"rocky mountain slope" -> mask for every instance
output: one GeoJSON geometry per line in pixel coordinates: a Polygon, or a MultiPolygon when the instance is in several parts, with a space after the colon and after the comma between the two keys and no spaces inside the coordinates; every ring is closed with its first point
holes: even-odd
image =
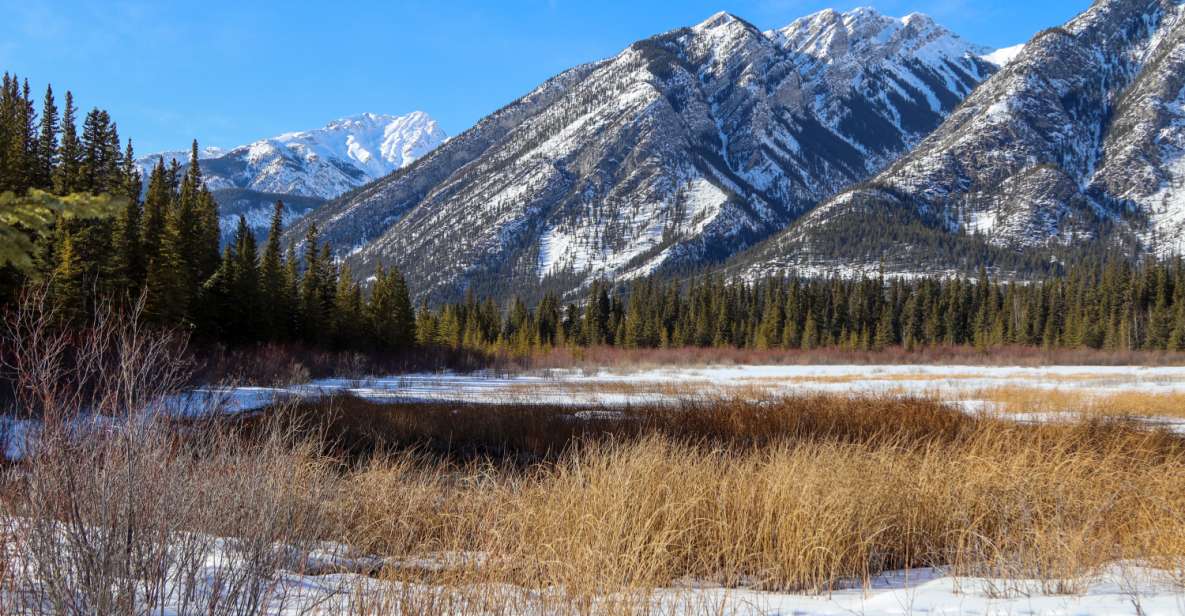
{"type": "Polygon", "coordinates": [[[751,277],[791,269],[811,271],[882,267],[899,272],[972,270],[982,264],[1005,270],[1021,271],[1061,251],[1111,247],[1162,254],[1179,253],[1185,246],[1185,7],[1180,0],[1098,0],[1091,8],[1064,26],[1039,33],[1003,70],[981,86],[920,146],[868,183],[834,197],[781,234],[738,260],[739,267],[751,277]]]}
{"type": "Polygon", "coordinates": [[[367,274],[380,263],[399,265],[424,299],[454,298],[469,289],[492,294],[544,285],[570,290],[598,276],[626,277],[720,260],[780,230],[821,200],[879,171],[929,134],[996,66],[979,57],[987,53],[919,14],[896,20],[861,8],[845,14],[825,10],[776,31],[762,32],[737,17],[722,12],[697,25],[639,41],[611,59],[571,69],[488,117],[406,169],[347,194],[316,211],[289,232],[294,240],[304,236],[304,225],[313,223],[358,272],[367,274]]]}
{"type": "MultiPolygon", "coordinates": [[[[206,184],[214,193],[222,209],[223,227],[233,229],[241,213],[255,226],[261,221],[264,228],[270,220],[273,204],[277,198],[285,200],[292,221],[326,201],[408,165],[445,141],[446,135],[427,114],[418,111],[402,116],[383,115],[370,113],[339,119],[319,129],[284,134],[227,150],[207,147],[198,153],[206,184]]],[[[151,154],[138,160],[145,178],[160,157],[188,162],[189,151],[151,154]]]]}

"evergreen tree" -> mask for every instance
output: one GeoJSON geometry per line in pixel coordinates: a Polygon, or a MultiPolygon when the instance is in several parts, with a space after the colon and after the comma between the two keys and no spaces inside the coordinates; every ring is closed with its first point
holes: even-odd
{"type": "Polygon", "coordinates": [[[315,224],[310,224],[307,230],[304,245],[304,270],[300,281],[299,296],[300,329],[304,340],[310,343],[316,343],[321,340],[325,333],[325,323],[322,296],[322,281],[320,277],[324,270],[320,263],[320,251],[318,243],[318,232],[315,224]]]}
{"type": "Polygon", "coordinates": [[[39,189],[49,191],[53,190],[54,184],[54,171],[58,163],[58,143],[59,121],[58,113],[51,85],[47,86],[43,101],[37,145],[37,152],[36,165],[32,185],[39,189]]]}
{"type": "Polygon", "coordinates": [[[146,262],[142,239],[143,223],[143,212],[140,200],[140,175],[134,164],[134,153],[130,139],[124,158],[125,164],[122,172],[125,178],[125,191],[127,203],[116,222],[114,243],[116,267],[121,283],[130,293],[135,294],[143,284],[146,276],[146,262]]]}
{"type": "Polygon", "coordinates": [[[165,233],[170,215],[170,206],[173,196],[168,183],[167,173],[165,169],[163,159],[158,159],[157,164],[150,174],[147,190],[143,206],[142,229],[140,234],[142,255],[145,263],[152,261],[159,255],[161,240],[165,233]]]}
{"type": "Polygon", "coordinates": [[[256,239],[244,216],[240,215],[234,238],[234,276],[231,286],[238,313],[236,324],[236,338],[241,341],[259,340],[263,335],[265,320],[263,313],[264,299],[261,295],[261,290],[256,239]]]}
{"type": "Polygon", "coordinates": [[[81,185],[77,188],[97,194],[120,191],[123,187],[121,171],[122,159],[117,129],[113,125],[107,112],[97,108],[88,113],[84,121],[81,142],[82,157],[81,172],[81,185]]]}
{"type": "Polygon", "coordinates": [[[59,164],[56,171],[54,182],[55,190],[60,194],[68,194],[82,190],[83,147],[77,136],[76,115],[77,111],[74,105],[72,92],[67,91],[65,98],[65,105],[61,123],[61,144],[59,150],[59,164]]]}
{"type": "Polygon", "coordinates": [[[261,279],[263,299],[266,306],[266,316],[268,337],[273,340],[279,340],[287,335],[290,310],[288,294],[286,289],[284,272],[285,266],[280,243],[283,227],[283,217],[284,207],[282,202],[277,201],[275,206],[261,265],[261,279]]]}
{"type": "Polygon", "coordinates": [[[380,350],[401,352],[409,350],[415,339],[415,318],[406,283],[397,269],[386,270],[380,265],[375,275],[375,280],[366,310],[373,338],[380,350]]]}
{"type": "Polygon", "coordinates": [[[62,234],[61,244],[57,251],[57,264],[51,277],[50,293],[56,307],[65,320],[72,322],[80,322],[85,314],[85,265],[76,248],[74,239],[69,232],[62,234]]]}

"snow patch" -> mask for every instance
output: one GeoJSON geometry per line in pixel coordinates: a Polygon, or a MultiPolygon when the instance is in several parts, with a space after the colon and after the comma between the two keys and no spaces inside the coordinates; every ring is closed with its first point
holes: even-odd
{"type": "Polygon", "coordinates": [[[985,60],[995,65],[1001,69],[1011,63],[1023,51],[1025,44],[1020,44],[999,49],[993,52],[980,56],[985,60]]]}

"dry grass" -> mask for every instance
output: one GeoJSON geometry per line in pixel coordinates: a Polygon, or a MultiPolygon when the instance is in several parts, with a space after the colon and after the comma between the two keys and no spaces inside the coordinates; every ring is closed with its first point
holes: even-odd
{"type": "MultiPolygon", "coordinates": [[[[864,399],[817,396],[759,402],[703,402],[676,408],[638,407],[575,422],[573,409],[550,407],[415,405],[385,407],[355,400],[338,400],[329,431],[344,441],[370,444],[353,453],[387,451],[349,475],[335,507],[349,543],[401,563],[383,570],[386,579],[457,588],[496,584],[561,593],[569,605],[589,605],[606,596],[638,596],[691,579],[734,587],[821,592],[849,583],[866,583],[882,570],[943,565],[962,575],[1037,581],[1043,591],[1074,592],[1083,577],[1116,560],[1145,559],[1180,572],[1185,535],[1185,442],[1169,434],[1111,421],[1036,426],[968,417],[926,400],[864,399]]],[[[1031,592],[1019,582],[1001,592],[1031,592]]]]}
{"type": "Polygon", "coordinates": [[[1164,417],[1185,418],[1185,392],[1150,392],[1134,390],[1108,391],[1100,392],[1091,390],[1005,386],[981,390],[967,394],[968,398],[990,402],[1003,412],[1068,413],[1091,417],[1164,417]]]}

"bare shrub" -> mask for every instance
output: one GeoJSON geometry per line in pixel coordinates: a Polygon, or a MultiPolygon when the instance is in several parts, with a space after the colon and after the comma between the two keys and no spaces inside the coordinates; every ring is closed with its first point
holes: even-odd
{"type": "Polygon", "coordinates": [[[183,337],[143,327],[141,302],[123,310],[102,304],[91,322],[80,328],[62,327],[42,293],[33,293],[8,317],[6,367],[13,373],[19,409],[42,422],[26,455],[5,472],[2,505],[8,589],[2,595],[7,613],[75,615],[181,614],[238,615],[273,613],[300,598],[288,596],[283,577],[303,570],[320,541],[332,534],[321,505],[334,490],[336,477],[318,455],[320,448],[298,439],[294,427],[275,424],[248,435],[218,418],[179,419],[171,402],[186,380],[183,337]]]}
{"type": "Polygon", "coordinates": [[[13,389],[16,415],[42,419],[47,427],[55,427],[80,415],[119,417],[158,411],[168,396],[177,393],[187,380],[191,367],[185,355],[187,337],[175,331],[150,330],[144,319],[144,297],[124,307],[108,300],[99,300],[88,321],[80,325],[67,324],[49,297],[47,286],[27,288],[17,307],[6,314],[0,334],[0,366],[13,389]]]}

